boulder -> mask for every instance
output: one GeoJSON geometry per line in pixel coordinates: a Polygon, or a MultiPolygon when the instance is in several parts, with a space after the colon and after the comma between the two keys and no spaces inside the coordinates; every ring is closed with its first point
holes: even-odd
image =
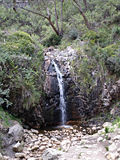
{"type": "Polygon", "coordinates": [[[8,133],[8,137],[14,141],[17,141],[15,142],[20,141],[21,141],[23,137],[23,132],[24,134],[23,127],[18,123],[16,124],[15,125],[10,127],[8,133]]]}

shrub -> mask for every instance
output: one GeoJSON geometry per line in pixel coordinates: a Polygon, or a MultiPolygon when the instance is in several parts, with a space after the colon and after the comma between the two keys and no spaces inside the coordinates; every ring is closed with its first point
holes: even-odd
{"type": "Polygon", "coordinates": [[[44,39],[43,44],[43,45],[47,47],[52,46],[59,45],[61,41],[62,37],[57,35],[53,33],[51,34],[46,38],[44,39]]]}
{"type": "Polygon", "coordinates": [[[116,55],[116,51],[117,51],[119,47],[119,43],[115,43],[117,44],[112,44],[107,46],[103,48],[99,48],[98,51],[98,53],[102,54],[104,58],[105,62],[106,60],[106,59],[112,56],[116,55]]]}
{"type": "Polygon", "coordinates": [[[117,55],[112,56],[107,59],[105,63],[106,65],[108,70],[112,73],[116,74],[116,75],[120,76],[120,54],[115,54],[117,55]]]}
{"type": "Polygon", "coordinates": [[[32,39],[29,34],[26,34],[28,33],[17,31],[19,32],[16,32],[9,36],[5,44],[4,42],[1,46],[1,47],[4,53],[5,52],[6,52],[10,54],[10,55],[13,54],[18,54],[16,55],[20,54],[18,55],[22,54],[31,55],[33,54],[35,50],[34,43],[32,39]]]}
{"type": "Polygon", "coordinates": [[[76,29],[73,29],[69,31],[68,35],[71,40],[75,40],[78,36],[78,33],[76,29]]]}
{"type": "Polygon", "coordinates": [[[20,32],[16,32],[8,37],[7,41],[5,44],[1,44],[0,51],[0,101],[0,105],[3,106],[3,105],[7,107],[11,105],[11,101],[14,106],[17,102],[17,98],[19,94],[19,103],[22,102],[21,104],[24,108],[28,109],[38,103],[39,100],[42,93],[42,73],[41,69],[43,60],[43,53],[42,49],[43,49],[42,45],[37,46],[33,47],[28,45],[36,45],[36,40],[34,43],[31,37],[26,33],[20,32]],[[24,45],[21,44],[25,41],[24,45]],[[27,43],[26,46],[25,45],[24,47],[25,43],[27,43]],[[36,53],[36,54],[33,53],[37,52],[36,53]],[[32,55],[31,57],[29,56],[32,55]]]}

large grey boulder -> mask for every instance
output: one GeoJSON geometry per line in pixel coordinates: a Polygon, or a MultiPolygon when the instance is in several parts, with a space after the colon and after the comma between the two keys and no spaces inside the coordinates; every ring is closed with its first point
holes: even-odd
{"type": "Polygon", "coordinates": [[[60,160],[60,158],[63,153],[63,152],[57,150],[55,149],[50,148],[46,149],[43,153],[42,158],[42,160],[60,160]]]}
{"type": "Polygon", "coordinates": [[[13,140],[17,142],[17,141],[21,141],[22,140],[24,131],[22,126],[18,123],[16,124],[15,125],[10,127],[8,133],[8,137],[13,139],[13,140]]]}

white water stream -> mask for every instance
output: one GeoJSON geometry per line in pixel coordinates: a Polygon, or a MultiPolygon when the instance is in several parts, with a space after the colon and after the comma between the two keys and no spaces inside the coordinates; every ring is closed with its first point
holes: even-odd
{"type": "Polygon", "coordinates": [[[59,103],[60,107],[59,105],[61,112],[61,117],[62,125],[64,125],[66,121],[66,106],[64,92],[64,88],[63,77],[62,73],[61,73],[59,68],[57,64],[56,65],[55,61],[52,61],[53,66],[54,65],[56,73],[57,73],[57,78],[59,87],[60,97],[60,105],[59,103]]]}

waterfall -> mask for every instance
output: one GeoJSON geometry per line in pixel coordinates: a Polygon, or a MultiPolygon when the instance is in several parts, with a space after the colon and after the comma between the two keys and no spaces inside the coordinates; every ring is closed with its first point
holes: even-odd
{"type": "Polygon", "coordinates": [[[54,65],[57,76],[58,83],[59,87],[60,97],[60,102],[59,106],[61,111],[61,117],[62,125],[64,125],[66,121],[66,106],[64,92],[64,88],[63,77],[62,73],[61,73],[59,68],[57,64],[56,65],[55,61],[52,61],[53,66],[54,65]]]}

